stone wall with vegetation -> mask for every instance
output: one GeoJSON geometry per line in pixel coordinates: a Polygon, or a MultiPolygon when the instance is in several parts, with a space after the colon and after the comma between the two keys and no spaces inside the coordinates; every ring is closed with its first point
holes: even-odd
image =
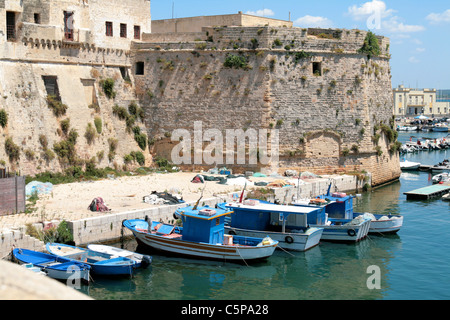
{"type": "Polygon", "coordinates": [[[203,129],[267,129],[270,135],[271,130],[278,129],[280,138],[280,169],[292,168],[303,170],[313,170],[320,173],[357,172],[371,172],[374,186],[400,176],[397,136],[393,129],[389,39],[358,30],[334,30],[262,27],[256,28],[228,27],[224,28],[203,28],[204,36],[186,43],[158,42],[136,43],[132,50],[132,60],[143,67],[141,74],[135,76],[136,90],[140,103],[144,108],[149,135],[153,137],[154,151],[167,157],[175,142],[171,141],[171,132],[178,128],[193,129],[194,121],[202,120],[203,129]],[[378,44],[376,51],[372,46],[375,38],[378,44]]]}

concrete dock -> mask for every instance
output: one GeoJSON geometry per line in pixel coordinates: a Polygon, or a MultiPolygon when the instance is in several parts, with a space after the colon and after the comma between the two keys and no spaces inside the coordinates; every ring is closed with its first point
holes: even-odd
{"type": "Polygon", "coordinates": [[[450,192],[450,186],[448,185],[432,185],[434,186],[430,186],[403,193],[407,196],[407,200],[427,200],[439,197],[441,197],[446,194],[450,192]]]}

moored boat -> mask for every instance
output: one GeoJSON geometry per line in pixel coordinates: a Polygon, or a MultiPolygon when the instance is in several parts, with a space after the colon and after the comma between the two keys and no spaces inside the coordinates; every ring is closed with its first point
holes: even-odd
{"type": "MultiPolygon", "coordinates": [[[[371,222],[370,219],[363,217],[352,218],[354,217],[349,215],[337,216],[331,217],[334,216],[327,211],[339,202],[332,200],[327,200],[319,198],[311,199],[309,203],[305,203],[305,201],[293,202],[292,205],[297,206],[311,207],[320,209],[320,215],[326,218],[317,221],[320,223],[310,224],[310,226],[319,227],[323,228],[322,240],[327,241],[358,242],[366,238],[369,232],[371,222]]],[[[330,210],[332,213],[334,210],[330,210]]]]}
{"type": "Polygon", "coordinates": [[[317,218],[317,209],[277,205],[255,200],[246,200],[242,203],[235,202],[218,204],[218,208],[226,208],[233,211],[230,221],[225,228],[227,234],[257,237],[268,235],[273,239],[279,242],[278,248],[296,251],[305,251],[314,247],[319,244],[323,232],[323,228],[312,227],[308,226],[308,220],[312,217],[315,221],[317,218]]]}
{"type": "Polygon", "coordinates": [[[357,213],[353,213],[355,219],[356,218],[361,215],[365,216],[371,219],[369,234],[384,234],[397,233],[401,228],[403,224],[403,216],[397,215],[385,215],[379,214],[363,213],[365,214],[357,213]]]}
{"type": "Polygon", "coordinates": [[[136,262],[136,267],[138,268],[142,267],[143,268],[147,268],[152,262],[152,256],[145,255],[130,251],[110,246],[93,244],[88,244],[88,249],[93,251],[105,254],[109,254],[112,258],[119,257],[123,257],[128,258],[136,262]]]}
{"type": "Polygon", "coordinates": [[[422,163],[413,162],[407,161],[409,160],[405,160],[402,162],[400,162],[400,166],[401,170],[418,170],[420,168],[421,164],[422,163]]]}
{"type": "Polygon", "coordinates": [[[274,252],[278,242],[268,237],[262,238],[248,237],[228,235],[225,234],[224,217],[232,212],[228,210],[214,209],[207,206],[201,207],[191,206],[178,209],[176,214],[180,216],[183,222],[183,227],[179,227],[172,225],[145,219],[125,220],[122,225],[129,229],[133,234],[139,243],[157,250],[172,254],[204,259],[232,261],[236,262],[258,260],[270,257],[274,252]]]}
{"type": "Polygon", "coordinates": [[[441,183],[450,182],[450,174],[448,172],[444,172],[439,174],[438,174],[432,177],[432,183],[435,184],[441,183]]]}
{"type": "Polygon", "coordinates": [[[330,218],[362,219],[366,219],[370,220],[369,230],[369,234],[374,234],[395,233],[399,231],[403,224],[403,216],[399,215],[392,215],[365,213],[354,213],[353,200],[356,196],[339,193],[330,194],[331,184],[326,195],[321,195],[320,198],[327,202],[327,206],[326,211],[330,218]]]}
{"type": "Polygon", "coordinates": [[[90,266],[86,264],[74,261],[67,258],[59,257],[51,254],[18,248],[13,249],[13,256],[15,260],[24,265],[31,265],[35,268],[39,269],[53,279],[62,280],[82,280],[86,282],[90,282],[90,266]]]}
{"type": "Polygon", "coordinates": [[[72,260],[73,261],[77,261],[90,265],[92,274],[106,276],[115,276],[132,275],[134,270],[136,267],[136,262],[128,258],[122,257],[114,257],[108,254],[96,252],[88,249],[63,244],[53,243],[47,243],[46,248],[48,252],[54,255],[72,260]]]}

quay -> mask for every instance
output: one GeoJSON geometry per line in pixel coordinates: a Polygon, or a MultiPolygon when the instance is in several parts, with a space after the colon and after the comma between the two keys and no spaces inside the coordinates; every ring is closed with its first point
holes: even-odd
{"type": "Polygon", "coordinates": [[[450,192],[450,185],[432,185],[434,186],[430,186],[403,193],[407,196],[407,200],[427,200],[435,198],[440,197],[450,192]]]}
{"type": "MultiPolygon", "coordinates": [[[[43,250],[44,243],[28,234],[26,225],[30,225],[41,231],[46,226],[51,225],[56,228],[61,221],[65,220],[76,244],[82,246],[92,243],[101,243],[115,241],[132,236],[131,232],[122,228],[122,221],[128,219],[144,219],[147,215],[154,221],[161,221],[167,223],[174,223],[173,213],[179,208],[196,203],[199,196],[199,185],[193,184],[191,180],[195,173],[185,172],[170,174],[159,174],[136,177],[122,177],[119,181],[108,179],[87,183],[80,183],[55,185],[51,195],[42,195],[36,206],[36,213],[32,214],[24,213],[0,217],[0,259],[8,256],[13,247],[39,251],[43,250]],[[154,205],[143,202],[142,197],[148,193],[148,185],[151,189],[167,190],[175,186],[185,191],[182,196],[186,202],[182,204],[170,205],[154,205]],[[91,203],[93,194],[102,196],[109,207],[115,209],[105,212],[91,212],[86,206],[91,203]]],[[[353,192],[362,188],[362,184],[356,175],[333,175],[314,179],[310,179],[300,186],[300,191],[296,186],[286,187],[256,187],[256,189],[270,189],[270,201],[277,199],[283,202],[295,196],[302,198],[312,197],[326,193],[332,180],[338,191],[345,192],[353,192]]],[[[208,205],[214,207],[217,203],[225,201],[235,194],[239,195],[242,191],[243,186],[225,185],[209,182],[205,192],[205,197],[201,200],[202,205],[208,205]]],[[[279,178],[253,178],[254,181],[265,180],[269,182],[277,182],[279,178]]]]}

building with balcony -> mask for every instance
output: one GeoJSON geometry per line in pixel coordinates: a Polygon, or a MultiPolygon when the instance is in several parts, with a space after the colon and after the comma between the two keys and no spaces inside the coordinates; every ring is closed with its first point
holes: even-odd
{"type": "Polygon", "coordinates": [[[399,87],[393,89],[394,101],[394,107],[393,114],[397,117],[414,117],[420,115],[424,115],[430,117],[444,117],[449,115],[450,111],[450,101],[441,101],[437,99],[437,89],[418,89],[406,88],[402,85],[397,86],[399,87]]]}

